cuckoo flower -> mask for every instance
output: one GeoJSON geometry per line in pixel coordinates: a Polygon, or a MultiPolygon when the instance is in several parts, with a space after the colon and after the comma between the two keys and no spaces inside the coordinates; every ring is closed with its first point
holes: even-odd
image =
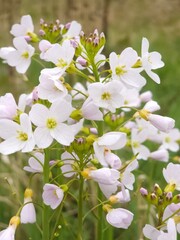
{"type": "Polygon", "coordinates": [[[153,52],[149,53],[149,41],[145,38],[143,38],[142,41],[141,56],[142,66],[144,70],[145,70],[149,77],[157,83],[159,84],[160,83],[160,79],[158,75],[153,72],[152,70],[160,68],[164,66],[164,64],[161,59],[161,54],[157,52],[153,52]]]}
{"type": "MultiPolygon", "coordinates": [[[[110,150],[117,150],[123,148],[125,145],[127,140],[126,138],[126,134],[121,132],[110,132],[103,135],[103,136],[97,139],[97,141],[95,141],[93,145],[95,154],[98,160],[103,166],[107,167],[109,164],[107,153],[110,153],[109,149],[110,150]]],[[[116,160],[113,165],[117,165],[121,165],[120,159],[116,158],[116,160]],[[118,163],[119,161],[119,164],[118,163]]]]}
{"type": "Polygon", "coordinates": [[[95,105],[106,109],[112,112],[115,112],[116,108],[118,108],[122,106],[124,101],[122,94],[123,85],[120,82],[116,81],[110,81],[112,82],[105,83],[101,83],[99,82],[91,84],[88,87],[89,96],[91,97],[95,105]]]}
{"type": "Polygon", "coordinates": [[[4,139],[4,141],[0,143],[0,152],[5,155],[7,155],[21,150],[23,152],[29,152],[33,150],[35,145],[35,143],[32,131],[32,126],[29,118],[27,114],[24,113],[20,115],[20,124],[17,123],[13,121],[6,119],[1,119],[0,122],[0,137],[4,139]]]}
{"type": "Polygon", "coordinates": [[[131,68],[134,66],[138,59],[138,56],[136,51],[129,47],[124,50],[123,51],[120,55],[118,55],[114,52],[111,53],[109,57],[111,72],[112,70],[112,76],[113,80],[119,80],[123,82],[128,88],[134,88],[141,89],[146,83],[146,82],[145,78],[140,75],[138,70],[131,68]]]}
{"type": "Polygon", "coordinates": [[[35,173],[43,172],[44,158],[44,154],[40,153],[41,152],[36,152],[34,155],[34,157],[30,157],[28,161],[29,166],[25,166],[23,169],[26,171],[30,172],[35,173]]]}
{"type": "Polygon", "coordinates": [[[6,57],[7,64],[13,67],[16,67],[17,72],[24,74],[27,70],[29,67],[31,63],[31,58],[33,55],[35,51],[35,49],[30,45],[29,45],[23,37],[17,37],[13,39],[13,43],[15,47],[14,50],[9,52],[6,57]]]}
{"type": "Polygon", "coordinates": [[[14,24],[11,29],[10,33],[16,37],[20,37],[21,36],[25,37],[29,36],[29,34],[34,32],[34,27],[31,16],[29,15],[26,15],[22,16],[20,24],[14,24]]]}
{"type": "Polygon", "coordinates": [[[34,204],[32,203],[32,199],[33,191],[30,189],[28,187],[25,191],[24,196],[24,205],[21,211],[20,215],[21,223],[25,223],[23,224],[30,223],[35,223],[36,221],[36,214],[34,204]]]}
{"type": "Polygon", "coordinates": [[[106,217],[107,222],[114,227],[119,228],[127,229],[130,225],[133,219],[133,213],[132,213],[129,211],[125,209],[121,208],[117,208],[115,209],[109,209],[107,214],[106,217]]]}
{"type": "Polygon", "coordinates": [[[15,216],[11,218],[9,224],[9,226],[4,230],[0,231],[0,240],[15,240],[15,234],[17,226],[20,224],[20,218],[17,216],[15,216]]]}
{"type": "Polygon", "coordinates": [[[60,204],[62,201],[64,196],[64,192],[61,188],[56,185],[52,184],[45,184],[43,188],[43,195],[42,193],[43,200],[45,204],[50,206],[52,209],[56,209],[60,204]]]}
{"type": "Polygon", "coordinates": [[[46,148],[50,146],[53,141],[53,139],[55,139],[60,143],[66,146],[70,145],[70,144],[74,139],[75,134],[79,131],[82,125],[82,121],[76,124],[70,126],[64,123],[68,118],[71,112],[72,112],[72,108],[71,103],[63,99],[61,99],[52,103],[51,107],[49,109],[45,106],[41,104],[37,104],[33,105],[31,110],[29,114],[32,121],[37,127],[35,130],[34,134],[36,143],[39,148],[46,148]]]}
{"type": "Polygon", "coordinates": [[[62,45],[56,43],[50,48],[46,51],[46,60],[51,62],[55,64],[56,67],[52,68],[44,69],[40,72],[42,73],[46,73],[50,75],[54,75],[58,78],[59,78],[64,74],[66,70],[70,65],[70,64],[72,61],[75,53],[75,49],[72,46],[69,40],[65,40],[62,44],[62,45]]]}
{"type": "Polygon", "coordinates": [[[180,164],[177,164],[169,163],[166,168],[163,169],[163,175],[165,179],[168,184],[174,186],[175,189],[179,191],[180,189],[180,164]]]}

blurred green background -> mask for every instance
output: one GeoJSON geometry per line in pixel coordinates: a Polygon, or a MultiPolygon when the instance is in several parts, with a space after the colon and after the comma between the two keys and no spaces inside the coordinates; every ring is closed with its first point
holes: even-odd
{"type": "MultiPolygon", "coordinates": [[[[161,106],[161,114],[170,116],[176,119],[176,126],[180,128],[180,60],[180,0],[90,0],[5,0],[0,0],[0,24],[1,28],[0,37],[0,47],[12,46],[12,37],[9,32],[13,24],[19,22],[22,15],[31,14],[35,25],[35,32],[39,31],[39,21],[41,17],[48,22],[54,22],[57,18],[64,24],[73,20],[77,20],[82,24],[84,32],[88,34],[96,28],[106,34],[107,42],[105,51],[107,55],[112,51],[119,53],[126,47],[132,47],[140,53],[142,37],[148,38],[150,45],[150,51],[156,51],[160,52],[165,63],[165,67],[157,71],[161,79],[161,84],[158,85],[148,78],[148,83],[144,90],[147,89],[152,90],[155,99],[161,106]]],[[[16,198],[23,196],[23,189],[27,186],[28,178],[21,168],[28,163],[21,155],[16,154],[11,157],[10,162],[8,158],[3,158],[0,164],[0,217],[1,227],[6,226],[1,222],[8,223],[10,217],[15,214],[18,206],[16,198]],[[13,190],[12,190],[4,179],[6,176],[13,190]],[[17,196],[11,193],[18,192],[17,196]]],[[[25,91],[27,93],[31,91],[34,85],[38,83],[38,79],[39,69],[33,61],[31,68],[27,73],[29,81],[25,81],[23,76],[16,73],[13,68],[8,67],[0,61],[0,95],[4,95],[7,92],[12,92],[18,98],[19,94],[25,91]]],[[[132,198],[137,202],[132,206],[134,212],[139,211],[139,215],[130,229],[128,240],[137,240],[144,239],[140,230],[145,222],[146,206],[140,196],[135,193],[132,198]]],[[[152,179],[148,184],[153,183],[153,178],[161,183],[164,183],[159,172],[165,165],[160,163],[152,166],[152,162],[142,165],[141,174],[148,173],[150,167],[152,179]]],[[[35,226],[26,226],[20,230],[19,240],[24,240],[29,239],[25,233],[30,232],[33,240],[40,240],[39,236],[34,232],[35,226]]],[[[127,240],[125,233],[123,230],[117,239],[127,240]]],[[[33,187],[38,189],[39,179],[37,178],[33,187]]],[[[142,179],[137,182],[137,189],[142,179]]],[[[86,227],[89,234],[92,232],[86,227]]],[[[65,235],[63,239],[67,239],[65,235]]]]}

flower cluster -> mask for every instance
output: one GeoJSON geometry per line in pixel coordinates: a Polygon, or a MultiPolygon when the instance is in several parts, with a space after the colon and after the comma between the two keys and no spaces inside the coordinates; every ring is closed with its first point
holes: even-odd
{"type": "MultiPolygon", "coordinates": [[[[180,131],[174,127],[175,123],[174,119],[153,113],[160,109],[159,104],[154,100],[151,91],[141,92],[146,83],[145,74],[158,84],[160,83],[160,77],[153,71],[164,66],[161,56],[158,52],[149,52],[149,41],[143,37],[140,56],[131,46],[118,53],[112,52],[107,58],[102,52],[105,45],[105,36],[96,30],[88,36],[82,31],[80,24],[74,21],[64,25],[57,19],[55,24],[48,24],[41,20],[41,28],[38,35],[34,31],[34,26],[30,15],[22,16],[20,24],[13,25],[10,33],[14,36],[13,47],[4,47],[0,49],[0,56],[6,64],[16,68],[17,73],[25,74],[31,64],[31,60],[38,58],[44,66],[40,73],[37,85],[30,94],[22,94],[17,104],[12,94],[8,93],[0,97],[0,153],[6,155],[20,151],[31,155],[28,162],[30,166],[25,166],[24,170],[34,175],[38,173],[42,175],[44,183],[42,197],[45,209],[49,207],[54,210],[59,206],[63,207],[64,200],[73,188],[75,180],[79,182],[78,209],[78,220],[79,224],[78,235],[82,240],[82,225],[86,215],[82,216],[83,208],[83,197],[84,185],[97,184],[99,193],[96,197],[97,207],[93,206],[92,210],[97,215],[96,208],[100,208],[106,212],[106,219],[109,224],[117,228],[127,229],[131,224],[134,214],[129,210],[125,209],[123,204],[131,201],[131,192],[134,188],[135,177],[133,173],[139,166],[139,161],[151,159],[165,162],[169,162],[169,151],[175,152],[179,150],[180,131]],[[76,82],[72,81],[69,76],[75,76],[76,82]],[[54,159],[54,151],[58,155],[58,159],[54,159]],[[55,169],[59,169],[60,179],[55,169]],[[127,157],[122,153],[128,151],[127,157]],[[116,207],[118,203],[122,207],[116,207]]],[[[143,231],[145,236],[151,239],[158,240],[167,238],[171,235],[176,239],[175,221],[171,217],[171,212],[175,211],[179,206],[175,206],[171,190],[165,191],[157,196],[148,193],[146,189],[141,189],[141,194],[155,204],[160,199],[167,200],[160,215],[165,214],[164,218],[159,223],[167,226],[167,232],[155,228],[147,224],[143,231]]],[[[18,223],[36,223],[36,215],[32,197],[32,190],[28,186],[24,195],[24,202],[17,214],[18,222],[10,221],[9,227],[0,233],[0,239],[14,240],[14,233],[18,223]],[[7,238],[3,237],[7,232],[7,238]]],[[[171,162],[162,172],[170,188],[180,190],[180,184],[177,170],[179,166],[174,167],[171,162]]],[[[48,221],[43,221],[43,240],[49,239],[48,221]]],[[[102,236],[102,230],[98,236],[102,236]]]]}

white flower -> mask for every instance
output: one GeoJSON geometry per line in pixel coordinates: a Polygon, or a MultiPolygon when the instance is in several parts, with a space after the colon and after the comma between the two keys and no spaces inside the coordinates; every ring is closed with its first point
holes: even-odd
{"type": "Polygon", "coordinates": [[[171,151],[176,152],[180,149],[179,148],[178,140],[180,140],[180,133],[179,129],[173,129],[171,130],[167,133],[163,133],[161,134],[162,140],[162,148],[169,149],[171,151]]]}
{"type": "Polygon", "coordinates": [[[147,223],[143,229],[143,232],[144,236],[151,240],[177,240],[177,233],[175,223],[173,219],[171,217],[167,222],[167,232],[163,232],[162,230],[158,230],[150,225],[148,224],[147,223]]]}
{"type": "Polygon", "coordinates": [[[28,161],[29,165],[30,166],[25,166],[23,169],[26,171],[34,173],[43,172],[44,158],[44,154],[40,153],[41,152],[36,152],[34,155],[34,157],[30,157],[28,161]]]}
{"type": "Polygon", "coordinates": [[[9,93],[5,94],[6,95],[0,97],[0,119],[11,119],[11,120],[16,116],[17,112],[17,105],[13,96],[11,93],[9,93]]]}
{"type": "Polygon", "coordinates": [[[167,150],[162,148],[159,149],[155,151],[150,153],[149,157],[155,160],[156,160],[164,162],[168,162],[169,158],[169,154],[167,150]]]}
{"type": "Polygon", "coordinates": [[[148,119],[153,126],[154,126],[159,130],[163,132],[167,132],[166,133],[170,131],[173,127],[174,129],[175,121],[175,120],[169,117],[162,116],[154,114],[149,114],[148,119]]]}
{"type": "Polygon", "coordinates": [[[96,106],[91,98],[87,98],[84,102],[81,109],[83,117],[86,119],[90,120],[94,120],[99,121],[103,120],[103,115],[102,113],[97,106],[96,106]]]}
{"type": "Polygon", "coordinates": [[[29,152],[33,150],[35,145],[35,143],[32,131],[32,126],[29,118],[27,114],[24,113],[20,115],[20,124],[17,123],[7,119],[1,119],[0,122],[0,137],[4,139],[4,141],[0,143],[0,152],[5,155],[7,155],[21,150],[23,152],[29,152]]]}
{"type": "Polygon", "coordinates": [[[34,27],[31,16],[29,15],[23,15],[21,19],[21,23],[19,24],[14,24],[11,29],[10,33],[16,37],[23,36],[28,36],[29,33],[33,33],[34,31],[34,27]]]}
{"type": "Polygon", "coordinates": [[[12,47],[2,47],[4,48],[0,48],[0,58],[2,58],[4,60],[3,63],[7,63],[7,57],[9,53],[14,51],[15,49],[12,47]]]}
{"type": "Polygon", "coordinates": [[[133,152],[135,155],[138,154],[137,157],[137,159],[140,159],[147,160],[148,156],[149,158],[150,153],[149,149],[145,146],[142,143],[146,140],[147,136],[145,132],[144,131],[140,131],[140,133],[137,129],[133,128],[135,129],[132,129],[131,136],[131,144],[133,152]]]}
{"type": "Polygon", "coordinates": [[[47,50],[48,50],[54,45],[49,42],[50,41],[45,40],[41,40],[39,43],[39,48],[41,52],[40,54],[40,58],[46,61],[47,60],[46,55],[47,50]]]}
{"type": "Polygon", "coordinates": [[[132,161],[125,169],[125,170],[121,175],[121,184],[125,186],[127,188],[131,190],[133,190],[133,185],[135,181],[135,177],[134,176],[131,172],[136,169],[138,168],[138,162],[136,159],[132,161]]]}
{"type": "Polygon", "coordinates": [[[146,82],[145,78],[140,75],[138,70],[132,68],[138,60],[138,56],[136,51],[129,47],[124,50],[123,51],[120,55],[118,55],[114,52],[111,53],[109,57],[110,65],[112,72],[112,78],[115,80],[121,80],[127,87],[141,89],[146,83],[146,82]]]}
{"type": "Polygon", "coordinates": [[[118,108],[122,106],[124,102],[124,100],[121,92],[122,92],[123,87],[121,83],[117,81],[111,81],[113,82],[104,83],[96,82],[98,83],[93,83],[88,86],[88,92],[93,101],[96,106],[101,107],[107,109],[112,112],[115,112],[116,108],[118,108]]]}
{"type": "Polygon", "coordinates": [[[157,83],[160,83],[160,79],[158,75],[151,71],[154,69],[157,69],[163,67],[164,65],[164,64],[161,60],[161,54],[157,52],[152,52],[150,53],[148,52],[149,48],[149,41],[145,38],[142,39],[141,57],[142,65],[144,69],[148,75],[153,80],[157,83]]]}
{"type": "Polygon", "coordinates": [[[10,51],[6,57],[7,64],[13,67],[16,67],[17,72],[22,74],[25,73],[30,65],[31,61],[31,57],[32,57],[35,51],[35,49],[30,45],[29,45],[23,37],[17,37],[13,39],[13,43],[15,47],[14,50],[15,51],[10,51]]]}
{"type": "Polygon", "coordinates": [[[134,214],[129,211],[125,209],[121,208],[117,208],[115,209],[110,209],[107,214],[106,217],[107,222],[114,227],[119,228],[127,229],[130,225],[133,219],[134,214]]]}
{"type": "Polygon", "coordinates": [[[15,232],[17,227],[20,223],[20,218],[17,216],[15,216],[11,218],[9,224],[9,226],[4,230],[0,231],[0,240],[15,240],[15,232]]]}
{"type": "Polygon", "coordinates": [[[73,125],[68,125],[64,123],[63,122],[67,120],[69,116],[72,111],[72,108],[71,103],[63,99],[61,99],[52,103],[51,107],[49,109],[45,106],[41,104],[37,104],[33,105],[31,110],[29,114],[32,121],[37,127],[35,130],[34,134],[36,143],[39,148],[46,148],[52,144],[53,140],[54,139],[55,139],[60,143],[66,146],[70,145],[70,144],[74,139],[75,134],[79,131],[82,126],[82,120],[79,122],[73,125]]]}
{"type": "MultiPolygon", "coordinates": [[[[98,138],[93,144],[94,151],[96,156],[98,160],[102,165],[106,167],[109,165],[109,161],[108,157],[111,157],[109,156],[107,156],[107,152],[111,152],[108,150],[117,150],[123,148],[125,145],[127,140],[126,138],[126,134],[121,132],[110,132],[103,135],[103,136],[98,138]]],[[[121,164],[120,158],[118,161],[117,156],[116,159],[114,158],[112,165],[110,164],[113,168],[113,165],[122,165],[121,164]],[[117,163],[119,162],[119,164],[117,163]]],[[[112,157],[112,155],[110,156],[112,157]]]]}
{"type": "Polygon", "coordinates": [[[73,58],[75,53],[75,49],[72,46],[69,40],[67,40],[63,42],[62,45],[56,43],[50,48],[46,51],[46,61],[54,62],[53,63],[57,66],[54,68],[52,68],[44,69],[40,72],[51,75],[55,75],[58,79],[59,78],[64,74],[66,70],[69,66],[72,61],[73,58]]]}
{"type": "Polygon", "coordinates": [[[61,170],[64,176],[67,177],[72,177],[76,172],[73,170],[72,165],[73,165],[75,161],[79,160],[78,156],[73,152],[72,154],[68,153],[69,152],[65,152],[61,155],[61,159],[64,163],[62,167],[61,166],[61,170]]]}
{"type": "Polygon", "coordinates": [[[163,171],[163,175],[165,179],[168,184],[173,185],[175,184],[175,189],[180,190],[180,164],[177,164],[169,163],[166,168],[166,170],[164,167],[163,171]]]}
{"type": "Polygon", "coordinates": [[[25,191],[24,196],[24,205],[21,211],[20,215],[21,223],[25,223],[23,224],[30,223],[35,223],[36,221],[36,214],[34,204],[32,202],[32,197],[33,193],[31,189],[27,188],[25,191]]]}
{"type": "Polygon", "coordinates": [[[68,24],[69,26],[68,25],[68,30],[64,35],[63,33],[63,38],[67,39],[65,38],[69,39],[73,38],[79,35],[81,31],[82,26],[76,21],[72,21],[72,22],[68,24]]]}
{"type": "Polygon", "coordinates": [[[46,99],[50,102],[53,102],[59,99],[60,98],[65,97],[68,93],[68,92],[65,86],[59,78],[56,78],[50,75],[41,73],[40,77],[39,78],[40,83],[37,87],[38,95],[38,97],[42,99],[46,99]]]}
{"type": "Polygon", "coordinates": [[[53,184],[45,184],[43,188],[43,193],[42,198],[43,196],[43,202],[47,205],[49,205],[52,209],[56,209],[59,206],[63,199],[64,195],[64,191],[59,187],[53,184]]]}

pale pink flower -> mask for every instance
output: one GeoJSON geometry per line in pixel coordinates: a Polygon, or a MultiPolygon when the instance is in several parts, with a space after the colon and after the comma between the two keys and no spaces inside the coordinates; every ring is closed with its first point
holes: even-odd
{"type": "Polygon", "coordinates": [[[162,133],[161,135],[162,139],[162,143],[161,147],[167,149],[171,150],[169,151],[177,152],[179,150],[179,146],[178,142],[180,139],[180,133],[179,129],[172,129],[167,133],[162,133]]]}
{"type": "Polygon", "coordinates": [[[68,177],[68,178],[73,176],[76,172],[72,169],[74,168],[72,167],[75,161],[79,160],[78,156],[73,152],[71,155],[69,152],[65,152],[61,155],[61,159],[64,163],[62,167],[61,166],[61,170],[63,174],[63,176],[68,177]]]}
{"type": "Polygon", "coordinates": [[[31,58],[33,55],[35,51],[34,47],[33,47],[27,43],[25,39],[22,37],[17,37],[13,39],[13,43],[15,47],[14,50],[15,51],[10,51],[6,57],[7,64],[13,67],[16,67],[17,72],[20,73],[24,74],[26,72],[29,67],[31,63],[31,58]]]}
{"type": "Polygon", "coordinates": [[[86,119],[91,120],[102,121],[103,119],[103,115],[102,113],[97,106],[97,104],[96,106],[91,98],[87,98],[84,102],[81,109],[83,117],[86,119]]]}
{"type": "Polygon", "coordinates": [[[123,185],[130,190],[133,190],[133,185],[135,181],[135,178],[133,173],[131,172],[134,170],[138,168],[138,162],[136,159],[134,160],[129,164],[128,165],[122,173],[121,175],[120,182],[121,180],[121,185],[123,185]]]}
{"type": "Polygon", "coordinates": [[[169,154],[167,150],[162,148],[159,149],[155,151],[150,153],[149,157],[155,160],[156,160],[164,162],[168,162],[169,158],[169,154]]]}
{"type": "Polygon", "coordinates": [[[29,166],[25,166],[23,169],[26,171],[34,173],[38,173],[43,172],[44,158],[44,154],[40,153],[41,152],[36,152],[34,155],[34,157],[30,157],[28,161],[29,166]]]}
{"type": "Polygon", "coordinates": [[[6,95],[0,97],[0,119],[11,119],[11,120],[16,116],[17,112],[17,108],[18,108],[14,98],[12,94],[10,93],[9,93],[5,94],[6,95]]]}
{"type": "Polygon", "coordinates": [[[148,117],[149,122],[159,130],[163,132],[169,132],[173,127],[174,129],[175,124],[175,120],[169,117],[162,116],[154,114],[149,114],[148,117]]]}
{"type": "Polygon", "coordinates": [[[93,101],[96,106],[104,108],[112,112],[115,112],[116,108],[118,108],[122,106],[124,102],[123,96],[122,95],[122,91],[123,87],[121,83],[117,81],[113,81],[106,83],[102,83],[98,82],[90,84],[88,87],[88,92],[93,101]]]}
{"type": "Polygon", "coordinates": [[[0,122],[0,137],[4,139],[4,141],[0,143],[0,152],[5,155],[7,155],[21,150],[23,152],[29,152],[33,150],[35,145],[35,143],[32,131],[32,126],[29,118],[27,114],[24,113],[20,115],[20,124],[17,123],[13,121],[6,119],[1,119],[0,122]]]}
{"type": "Polygon", "coordinates": [[[40,84],[37,86],[38,96],[41,99],[46,99],[50,102],[53,102],[61,98],[65,97],[68,93],[68,92],[65,86],[62,81],[58,78],[52,76],[48,74],[44,74],[42,72],[39,78],[40,84]]]}
{"type": "Polygon", "coordinates": [[[64,74],[66,70],[69,66],[73,59],[75,53],[75,49],[72,46],[69,40],[67,40],[63,42],[62,45],[56,43],[50,48],[46,51],[46,61],[49,61],[55,64],[56,67],[52,68],[46,68],[41,71],[41,73],[43,73],[56,76],[58,78],[59,78],[64,74]]]}
{"type": "MultiPolygon", "coordinates": [[[[106,167],[109,165],[109,161],[108,157],[112,157],[112,155],[110,156],[107,155],[107,152],[109,152],[109,150],[117,150],[123,148],[125,145],[127,140],[126,135],[125,133],[119,132],[110,132],[103,135],[103,136],[98,138],[93,144],[94,151],[96,156],[98,160],[101,164],[102,165],[106,167]]],[[[114,156],[113,155],[114,163],[110,166],[115,165],[121,165],[121,163],[120,159],[114,158],[114,156]]]]}
{"type": "Polygon", "coordinates": [[[152,100],[152,96],[153,96],[151,91],[147,91],[143,93],[140,95],[140,100],[143,102],[147,102],[151,100],[152,100]]]}
{"type": "Polygon", "coordinates": [[[41,52],[40,54],[40,58],[46,61],[47,60],[46,53],[53,45],[54,44],[52,44],[48,41],[43,39],[43,41],[42,39],[39,43],[39,48],[41,52]]]}
{"type": "Polygon", "coordinates": [[[169,163],[166,168],[163,169],[163,175],[167,183],[171,185],[175,184],[175,189],[179,191],[180,189],[180,164],[177,164],[169,163]]]}
{"type": "Polygon", "coordinates": [[[14,51],[15,49],[12,47],[2,47],[4,48],[0,48],[0,58],[4,59],[3,60],[3,63],[7,63],[7,58],[9,53],[14,51]]]}
{"type": "Polygon", "coordinates": [[[111,53],[109,57],[111,72],[112,70],[112,76],[113,80],[119,80],[123,82],[127,87],[141,89],[146,83],[146,81],[144,77],[143,77],[139,74],[139,70],[131,68],[134,66],[138,59],[138,56],[136,51],[129,47],[122,51],[123,52],[119,55],[118,55],[114,52],[111,53]]]}
{"type": "Polygon", "coordinates": [[[54,139],[60,143],[66,146],[70,145],[70,143],[74,140],[74,136],[78,133],[82,126],[83,121],[81,119],[81,121],[77,123],[72,125],[68,125],[64,123],[69,117],[70,113],[71,113],[73,108],[72,109],[71,103],[63,99],[61,99],[52,103],[51,107],[49,109],[45,106],[41,104],[37,104],[33,105],[31,110],[29,114],[32,121],[37,127],[35,130],[34,134],[36,143],[39,148],[46,148],[51,145],[54,139]]]}
{"type": "Polygon", "coordinates": [[[22,16],[20,24],[14,24],[11,29],[10,33],[16,37],[24,36],[24,37],[28,36],[29,33],[33,33],[34,31],[34,27],[31,16],[29,15],[26,15],[22,16]]]}
{"type": "Polygon", "coordinates": [[[25,191],[24,196],[24,205],[21,211],[20,215],[21,223],[25,223],[23,224],[30,223],[35,223],[36,221],[36,214],[34,205],[32,201],[32,197],[33,193],[32,190],[27,188],[25,191]]]}
{"type": "Polygon", "coordinates": [[[4,230],[0,231],[0,240],[15,240],[15,234],[17,226],[20,224],[20,218],[17,216],[15,216],[11,218],[9,224],[9,226],[4,230]]]}
{"type": "Polygon", "coordinates": [[[79,35],[81,31],[82,26],[76,21],[71,21],[73,22],[69,23],[68,31],[64,34],[63,33],[63,38],[67,39],[65,38],[69,39],[73,38],[79,35]]]}
{"type": "Polygon", "coordinates": [[[131,212],[125,209],[121,208],[118,208],[114,209],[110,209],[107,214],[106,217],[107,222],[114,227],[119,228],[127,229],[130,225],[133,219],[134,214],[131,212]]]}
{"type": "Polygon", "coordinates": [[[47,205],[49,205],[52,209],[56,209],[61,203],[63,199],[64,195],[64,191],[59,187],[57,185],[51,184],[45,184],[43,188],[43,192],[42,196],[43,198],[43,202],[47,205]]]}
{"type": "Polygon", "coordinates": [[[149,53],[149,41],[145,38],[143,38],[142,41],[141,56],[142,66],[144,70],[145,70],[149,77],[157,83],[159,84],[160,83],[160,79],[158,75],[153,72],[152,70],[160,68],[164,66],[164,64],[161,59],[161,54],[157,52],[153,52],[149,53]]]}

